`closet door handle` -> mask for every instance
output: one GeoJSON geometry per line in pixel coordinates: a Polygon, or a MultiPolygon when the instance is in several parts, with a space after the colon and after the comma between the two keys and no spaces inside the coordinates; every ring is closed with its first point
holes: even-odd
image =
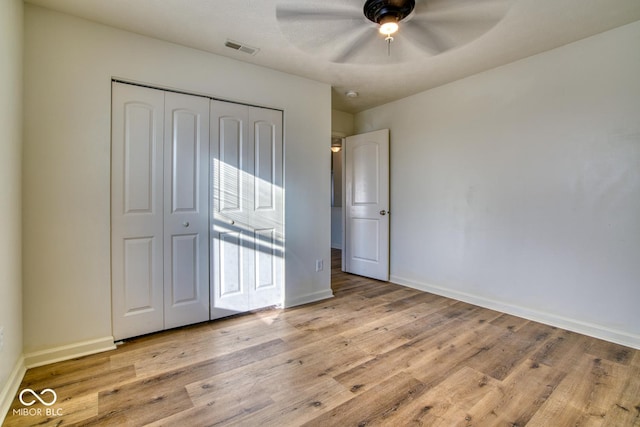
{"type": "Polygon", "coordinates": [[[184,221],[182,225],[185,227],[189,227],[190,223],[188,221],[184,221]]]}

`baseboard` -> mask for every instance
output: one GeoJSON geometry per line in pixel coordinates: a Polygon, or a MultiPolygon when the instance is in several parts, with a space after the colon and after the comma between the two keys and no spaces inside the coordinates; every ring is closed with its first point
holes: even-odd
{"type": "Polygon", "coordinates": [[[288,308],[300,305],[306,304],[331,298],[334,296],[332,290],[328,288],[328,290],[323,291],[305,295],[290,299],[285,300],[285,308],[288,308]]]}
{"type": "Polygon", "coordinates": [[[9,376],[6,383],[0,392],[0,425],[2,425],[7,414],[16,395],[26,372],[26,369],[23,356],[20,356],[9,376]]]}
{"type": "Polygon", "coordinates": [[[428,284],[422,283],[396,276],[391,276],[390,281],[397,284],[476,305],[552,326],[633,348],[640,350],[640,336],[626,332],[612,329],[603,326],[540,311],[524,307],[493,300],[479,296],[428,284]]]}
{"type": "Polygon", "coordinates": [[[24,359],[24,364],[27,369],[45,365],[97,353],[115,349],[114,338],[111,336],[101,338],[72,344],[25,354],[24,359]]]}

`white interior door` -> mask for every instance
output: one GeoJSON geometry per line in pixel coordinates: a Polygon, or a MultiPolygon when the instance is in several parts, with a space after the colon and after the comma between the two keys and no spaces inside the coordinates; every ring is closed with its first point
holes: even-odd
{"type": "Polygon", "coordinates": [[[164,174],[164,329],[209,320],[209,209],[209,168],[208,164],[209,146],[209,98],[166,92],[165,97],[164,174]]]}
{"type": "Polygon", "coordinates": [[[345,243],[343,255],[343,269],[347,272],[386,281],[389,279],[389,129],[383,129],[378,131],[347,137],[345,141],[345,243]]]}
{"type": "Polygon", "coordinates": [[[113,83],[112,100],[112,203],[111,208],[112,230],[112,314],[114,338],[121,339],[163,329],[163,154],[164,92],[125,84],[113,83]]]}
{"type": "Polygon", "coordinates": [[[212,265],[211,319],[218,318],[252,309],[281,304],[283,281],[283,222],[284,218],[282,190],[283,182],[282,151],[282,113],[278,111],[252,107],[218,101],[211,101],[211,157],[213,174],[212,185],[212,218],[211,231],[212,265]]]}

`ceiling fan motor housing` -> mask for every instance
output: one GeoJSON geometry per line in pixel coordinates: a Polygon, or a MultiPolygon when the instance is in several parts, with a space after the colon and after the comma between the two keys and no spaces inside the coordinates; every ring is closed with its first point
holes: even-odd
{"type": "Polygon", "coordinates": [[[415,0],[367,0],[364,6],[364,14],[369,20],[379,25],[383,19],[391,17],[396,19],[398,22],[405,18],[413,11],[415,4],[415,0]]]}

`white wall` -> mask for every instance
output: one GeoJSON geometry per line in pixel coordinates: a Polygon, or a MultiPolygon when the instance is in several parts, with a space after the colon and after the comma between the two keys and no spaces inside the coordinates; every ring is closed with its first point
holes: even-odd
{"type": "Polygon", "coordinates": [[[391,274],[394,281],[528,317],[640,348],[640,128],[640,21],[629,25],[355,115],[357,133],[388,127],[391,131],[391,274]]]}
{"type": "Polygon", "coordinates": [[[0,351],[0,425],[8,408],[5,404],[8,397],[13,398],[13,391],[12,377],[16,377],[16,371],[21,364],[22,348],[22,301],[21,256],[21,162],[22,140],[22,85],[23,9],[22,0],[2,0],[0,4],[0,327],[4,332],[4,344],[0,351]]]}
{"type": "Polygon", "coordinates": [[[315,259],[330,258],[330,212],[327,173],[330,159],[326,152],[331,132],[330,86],[316,82],[107,27],[66,15],[26,5],[25,60],[24,243],[25,352],[32,352],[69,344],[79,349],[91,347],[93,343],[111,335],[110,270],[110,95],[112,76],[160,86],[284,109],[285,124],[286,270],[286,303],[290,305],[331,296],[329,269],[315,273],[315,259]]]}
{"type": "Polygon", "coordinates": [[[343,136],[349,136],[354,134],[354,115],[350,113],[340,111],[335,109],[331,111],[331,124],[332,132],[340,134],[343,136]]]}

